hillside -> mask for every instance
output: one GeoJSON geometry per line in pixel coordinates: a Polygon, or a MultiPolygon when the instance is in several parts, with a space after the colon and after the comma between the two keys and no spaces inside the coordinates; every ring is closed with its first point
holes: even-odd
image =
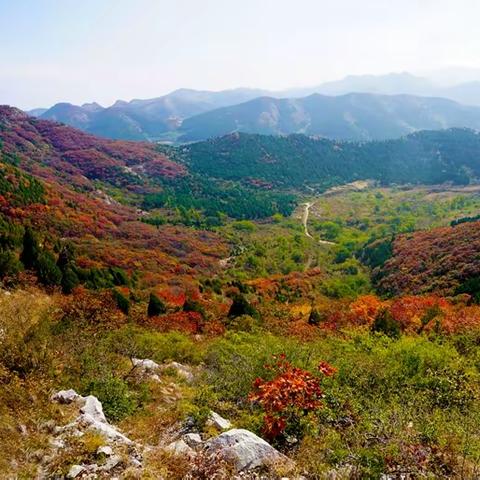
{"type": "Polygon", "coordinates": [[[394,295],[409,293],[414,294],[422,294],[433,291],[446,295],[451,295],[458,293],[480,294],[480,222],[463,222],[455,226],[415,232],[411,234],[398,236],[393,243],[392,257],[374,271],[373,275],[381,291],[394,295]]]}
{"type": "Polygon", "coordinates": [[[273,184],[280,188],[309,186],[319,188],[361,179],[375,179],[383,183],[425,183],[430,184],[447,182],[464,183],[480,178],[480,166],[478,162],[478,153],[480,146],[480,137],[476,132],[465,129],[451,129],[443,131],[423,131],[395,140],[361,143],[339,142],[323,139],[315,139],[301,135],[278,137],[236,133],[208,141],[196,143],[182,148],[190,170],[202,174],[224,179],[235,180],[249,178],[273,184]]]}
{"type": "Polygon", "coordinates": [[[441,129],[453,127],[468,127],[476,129],[480,128],[480,108],[464,106],[446,99],[396,95],[391,96],[353,93],[334,97],[316,94],[301,99],[279,99],[263,97],[241,104],[212,111],[186,119],[179,129],[182,141],[194,141],[219,136],[236,131],[250,133],[283,135],[298,133],[335,139],[361,141],[397,138],[415,131],[427,129],[441,129]]]}

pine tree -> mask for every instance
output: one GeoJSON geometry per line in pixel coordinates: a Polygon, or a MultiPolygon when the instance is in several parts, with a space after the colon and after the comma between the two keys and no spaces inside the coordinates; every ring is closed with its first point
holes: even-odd
{"type": "Polygon", "coordinates": [[[157,297],[154,293],[151,293],[150,295],[147,313],[149,317],[160,315],[166,313],[167,309],[165,305],[161,299],[157,297]]]}
{"type": "Polygon", "coordinates": [[[39,281],[43,284],[47,286],[51,286],[60,285],[62,278],[62,272],[56,264],[54,255],[48,251],[45,251],[40,253],[36,262],[35,268],[39,281]]]}
{"type": "Polygon", "coordinates": [[[35,269],[40,253],[40,248],[36,236],[31,228],[27,227],[25,230],[23,238],[23,249],[20,256],[20,260],[23,264],[26,269],[30,270],[35,269]]]}

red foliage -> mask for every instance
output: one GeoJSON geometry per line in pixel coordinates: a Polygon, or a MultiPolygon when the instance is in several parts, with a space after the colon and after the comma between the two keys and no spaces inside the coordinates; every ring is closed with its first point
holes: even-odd
{"type": "Polygon", "coordinates": [[[197,312],[185,312],[181,311],[164,315],[150,319],[149,325],[161,331],[179,331],[184,333],[193,334],[200,333],[203,319],[201,315],[197,312]]]}
{"type": "MultiPolygon", "coordinates": [[[[257,402],[262,406],[265,413],[264,420],[264,434],[270,438],[274,438],[282,434],[290,424],[298,422],[299,418],[320,408],[323,394],[320,383],[320,379],[309,372],[294,366],[286,360],[285,354],[275,357],[275,365],[268,365],[264,368],[275,371],[275,376],[273,380],[268,381],[258,378],[254,381],[253,391],[249,396],[249,400],[257,402]]],[[[317,367],[323,375],[331,376],[336,370],[324,361],[317,367]]]]}
{"type": "Polygon", "coordinates": [[[468,222],[452,227],[445,227],[398,236],[394,243],[393,257],[387,261],[382,269],[376,273],[381,273],[379,283],[381,289],[396,295],[408,293],[416,294],[434,291],[444,295],[452,294],[457,286],[470,277],[480,275],[480,222],[468,222]]]}

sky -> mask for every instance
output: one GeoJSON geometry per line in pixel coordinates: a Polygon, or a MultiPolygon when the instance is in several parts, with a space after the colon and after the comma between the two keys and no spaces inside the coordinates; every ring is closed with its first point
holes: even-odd
{"type": "Polygon", "coordinates": [[[10,104],[21,108],[48,107],[61,100],[79,104],[95,100],[106,107],[118,99],[147,98],[157,97],[179,88],[218,90],[242,86],[272,89],[315,85],[351,74],[378,74],[403,71],[426,72],[453,66],[480,69],[480,36],[478,32],[480,1],[476,0],[0,0],[0,104],[10,104]]]}

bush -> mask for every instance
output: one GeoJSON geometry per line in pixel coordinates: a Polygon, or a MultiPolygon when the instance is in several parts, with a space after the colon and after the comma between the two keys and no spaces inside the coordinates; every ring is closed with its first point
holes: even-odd
{"type": "Polygon", "coordinates": [[[55,258],[52,253],[45,251],[41,252],[36,263],[35,267],[39,281],[46,286],[51,286],[60,285],[62,278],[62,272],[56,264],[55,258]]]}
{"type": "Polygon", "coordinates": [[[373,332],[382,333],[390,337],[394,338],[398,338],[401,334],[400,325],[392,316],[388,309],[382,307],[377,314],[371,328],[373,332]]]}
{"type": "Polygon", "coordinates": [[[106,379],[90,381],[86,389],[86,393],[96,396],[102,404],[105,414],[109,420],[118,421],[133,413],[137,407],[137,403],[134,397],[131,393],[126,382],[118,378],[112,377],[106,379]]]}
{"type": "Polygon", "coordinates": [[[22,268],[22,266],[18,260],[14,252],[8,250],[4,250],[6,251],[0,252],[0,278],[3,279],[3,278],[16,275],[22,268]]]}
{"type": "Polygon", "coordinates": [[[78,277],[73,269],[69,267],[66,267],[63,272],[62,277],[61,284],[63,293],[68,294],[72,293],[73,289],[78,286],[80,282],[78,277]]]}

